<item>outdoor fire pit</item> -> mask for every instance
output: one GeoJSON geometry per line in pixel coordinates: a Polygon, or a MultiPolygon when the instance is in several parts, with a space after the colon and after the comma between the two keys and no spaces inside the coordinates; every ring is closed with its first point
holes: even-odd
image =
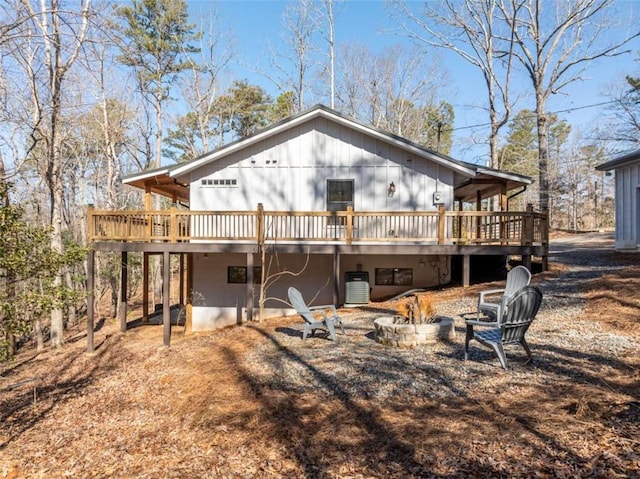
{"type": "Polygon", "coordinates": [[[404,318],[400,318],[392,316],[383,316],[374,320],[375,334],[376,341],[385,345],[403,348],[411,348],[425,344],[434,344],[438,339],[455,340],[455,332],[453,319],[441,316],[434,318],[433,322],[424,324],[408,324],[404,322],[404,318]]]}
{"type": "Polygon", "coordinates": [[[423,344],[433,344],[439,339],[455,340],[454,322],[451,318],[436,315],[436,308],[430,293],[421,295],[412,295],[402,299],[396,305],[396,315],[379,317],[374,321],[376,341],[386,345],[404,348],[411,348],[423,344]]]}

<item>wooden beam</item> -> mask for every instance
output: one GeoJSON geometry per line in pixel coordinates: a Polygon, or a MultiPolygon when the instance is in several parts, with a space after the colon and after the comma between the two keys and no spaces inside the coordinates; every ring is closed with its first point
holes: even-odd
{"type": "Polygon", "coordinates": [[[340,281],[340,254],[338,251],[334,251],[333,260],[333,304],[337,306],[339,303],[340,281]]]}
{"type": "Polygon", "coordinates": [[[187,302],[185,314],[185,331],[192,331],[192,327],[193,299],[193,253],[187,254],[187,275],[186,282],[187,296],[186,300],[187,302]]]}
{"type": "Polygon", "coordinates": [[[127,300],[128,278],[128,253],[124,250],[121,254],[121,271],[120,294],[120,332],[127,332],[127,300]]]}
{"type": "Polygon", "coordinates": [[[148,322],[149,314],[149,254],[148,252],[143,252],[143,279],[142,302],[142,322],[148,322]]]}
{"type": "Polygon", "coordinates": [[[168,251],[163,253],[163,327],[163,340],[164,346],[170,346],[171,330],[170,292],[170,254],[168,251]]]}
{"type": "Polygon", "coordinates": [[[87,301],[87,352],[91,354],[94,350],[94,300],[95,298],[94,285],[95,253],[96,252],[90,249],[87,259],[87,290],[88,294],[87,301]]]}
{"type": "Polygon", "coordinates": [[[470,285],[470,255],[466,254],[464,255],[463,256],[463,287],[469,287],[470,285]]]}
{"type": "Polygon", "coordinates": [[[184,306],[185,302],[185,264],[186,266],[185,258],[185,254],[180,252],[179,257],[179,304],[184,306]]]}
{"type": "Polygon", "coordinates": [[[254,272],[254,262],[253,253],[247,253],[246,256],[247,280],[246,289],[246,321],[250,323],[253,319],[253,315],[254,293],[255,289],[254,272]]]}
{"type": "Polygon", "coordinates": [[[146,185],[145,183],[145,199],[144,197],[145,209],[147,211],[151,211],[152,207],[151,184],[147,183],[146,185]]]}

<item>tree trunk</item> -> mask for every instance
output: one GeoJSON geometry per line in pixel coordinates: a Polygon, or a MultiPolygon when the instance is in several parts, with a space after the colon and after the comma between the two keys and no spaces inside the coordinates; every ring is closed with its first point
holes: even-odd
{"type": "MultiPolygon", "coordinates": [[[[538,147],[539,155],[538,161],[539,169],[539,207],[542,212],[549,214],[549,191],[548,168],[549,159],[548,142],[548,125],[547,116],[545,110],[545,99],[541,93],[538,93],[536,100],[537,124],[538,147]]],[[[549,218],[549,225],[552,219],[549,218]]]]}

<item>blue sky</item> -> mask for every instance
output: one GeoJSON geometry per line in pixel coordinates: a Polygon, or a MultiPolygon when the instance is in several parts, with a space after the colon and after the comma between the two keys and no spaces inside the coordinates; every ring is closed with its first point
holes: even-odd
{"type": "MultiPolygon", "coordinates": [[[[191,14],[199,16],[211,8],[216,8],[218,12],[217,24],[223,31],[230,31],[234,39],[237,58],[244,64],[232,64],[232,78],[246,79],[261,86],[274,96],[278,93],[271,82],[257,73],[253,66],[262,64],[266,68],[269,47],[274,48],[279,44],[282,27],[282,15],[287,2],[272,0],[224,0],[220,2],[208,2],[204,0],[189,0],[191,14]]],[[[586,80],[572,85],[564,90],[566,94],[554,95],[549,103],[549,111],[557,111],[580,107],[577,111],[560,113],[561,117],[572,124],[574,132],[579,130],[586,133],[596,124],[607,119],[604,107],[586,107],[611,100],[608,94],[616,83],[620,83],[626,74],[640,74],[640,66],[636,60],[639,56],[640,41],[628,46],[634,53],[593,63],[585,73],[586,80]]],[[[443,92],[445,99],[454,105],[456,117],[454,125],[456,129],[453,155],[468,161],[481,161],[485,156],[484,148],[469,148],[469,135],[473,132],[479,137],[483,137],[483,129],[464,127],[487,123],[487,116],[482,107],[485,103],[486,93],[479,72],[452,52],[440,51],[441,62],[447,70],[450,83],[443,92]]],[[[365,43],[372,49],[379,49],[400,43],[411,45],[409,39],[390,31],[392,25],[385,11],[385,2],[381,0],[348,0],[340,9],[336,19],[336,36],[337,44],[354,42],[365,43]]],[[[624,18],[635,18],[640,10],[640,3],[633,0],[624,0],[617,3],[617,8],[624,12],[624,18]]],[[[522,101],[517,109],[534,107],[530,98],[522,101]]],[[[529,82],[522,79],[523,88],[530,88],[529,82]]],[[[625,33],[616,29],[616,35],[625,33]]]]}

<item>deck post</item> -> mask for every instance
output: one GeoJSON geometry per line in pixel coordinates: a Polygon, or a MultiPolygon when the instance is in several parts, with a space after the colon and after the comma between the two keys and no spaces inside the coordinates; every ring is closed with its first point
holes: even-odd
{"type": "Polygon", "coordinates": [[[185,302],[185,263],[186,265],[185,258],[185,253],[180,253],[179,256],[179,304],[184,306],[185,302]]]}
{"type": "Polygon", "coordinates": [[[246,292],[246,322],[251,322],[253,319],[254,290],[254,260],[252,251],[246,254],[247,281],[246,292]]]}
{"type": "Polygon", "coordinates": [[[177,208],[173,205],[170,209],[169,234],[169,240],[172,244],[177,242],[178,233],[177,208]]]}
{"type": "Polygon", "coordinates": [[[121,271],[120,294],[120,332],[127,332],[127,306],[128,272],[128,252],[121,252],[121,271]]]}
{"type": "MultiPolygon", "coordinates": [[[[501,215],[500,218],[500,232],[501,244],[508,244],[508,226],[509,216],[501,215]]],[[[502,184],[500,194],[500,211],[504,213],[508,211],[508,206],[507,189],[506,184],[502,184]]]]}
{"type": "Polygon", "coordinates": [[[337,306],[339,303],[340,274],[340,253],[336,250],[334,250],[333,257],[333,304],[337,306]]]}
{"type": "Polygon", "coordinates": [[[91,354],[94,350],[94,300],[95,296],[94,285],[95,253],[93,249],[88,252],[87,263],[87,290],[88,294],[87,299],[87,352],[91,354]]]}
{"type": "Polygon", "coordinates": [[[170,253],[166,250],[163,254],[163,328],[163,340],[164,346],[170,346],[171,330],[170,292],[170,253]]]}
{"type": "Polygon", "coordinates": [[[346,212],[346,245],[351,245],[353,240],[353,206],[348,204],[346,212]]]}
{"type": "Polygon", "coordinates": [[[445,243],[445,225],[446,219],[445,212],[445,208],[444,204],[440,204],[438,208],[438,214],[439,212],[438,221],[438,244],[441,245],[445,243]]]}
{"type": "Polygon", "coordinates": [[[466,254],[464,255],[463,256],[463,287],[469,287],[470,285],[470,255],[466,254]]]}
{"type": "Polygon", "coordinates": [[[264,207],[262,203],[258,203],[256,219],[256,231],[257,237],[256,239],[260,250],[264,244],[265,240],[264,221],[264,207]]]}
{"type": "Polygon", "coordinates": [[[189,253],[187,257],[187,273],[186,282],[187,296],[186,300],[187,302],[185,314],[185,331],[192,331],[193,296],[193,253],[189,253]]]}
{"type": "Polygon", "coordinates": [[[142,299],[142,322],[148,322],[149,312],[149,253],[144,251],[143,256],[143,276],[142,299]]]}
{"type": "MultiPolygon", "coordinates": [[[[475,238],[478,242],[481,238],[482,234],[482,216],[477,216],[475,220],[476,224],[475,238]]],[[[476,211],[481,213],[482,209],[482,197],[479,189],[476,193],[476,211]]]]}
{"type": "Polygon", "coordinates": [[[88,205],[87,208],[87,213],[86,211],[88,225],[87,226],[87,238],[89,242],[93,241],[95,238],[95,228],[94,209],[94,205],[88,205]]]}

